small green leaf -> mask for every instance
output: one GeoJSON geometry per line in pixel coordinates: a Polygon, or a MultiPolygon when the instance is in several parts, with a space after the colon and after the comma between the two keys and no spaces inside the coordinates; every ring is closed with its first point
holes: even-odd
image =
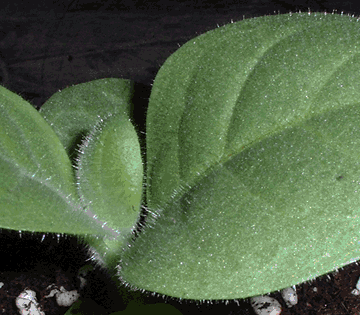
{"type": "Polygon", "coordinates": [[[204,34],[188,42],[170,57],[159,71],[154,83],[149,105],[147,121],[147,155],[148,159],[147,188],[148,204],[152,210],[160,209],[157,220],[151,223],[125,252],[121,262],[120,279],[130,286],[181,298],[204,300],[245,298],[279,290],[319,276],[346,265],[360,258],[358,250],[360,175],[360,43],[359,20],[345,15],[314,13],[301,13],[255,18],[227,25],[204,34]]]}
{"type": "Polygon", "coordinates": [[[89,133],[100,118],[105,117],[110,114],[122,114],[128,119],[131,107],[131,99],[133,92],[133,81],[116,78],[107,78],[79,84],[69,87],[52,95],[42,106],[40,112],[46,120],[52,127],[62,143],[71,159],[73,158],[76,153],[77,145],[81,143],[81,139],[89,133]]]}
{"type": "Polygon", "coordinates": [[[55,133],[36,110],[19,96],[0,86],[0,193],[1,227],[9,229],[43,232],[66,233],[72,234],[76,231],[101,235],[106,234],[102,229],[89,220],[79,205],[78,196],[74,182],[74,175],[70,161],[63,147],[55,133]]]}
{"type": "Polygon", "coordinates": [[[142,195],[142,189],[143,171],[140,148],[136,132],[130,121],[122,116],[116,115],[110,115],[109,117],[101,121],[86,138],[80,149],[80,155],[77,166],[77,176],[80,196],[87,208],[88,212],[92,211],[95,216],[97,221],[115,231],[115,233],[123,239],[130,235],[135,225],[139,218],[142,195]]]}
{"type": "Polygon", "coordinates": [[[134,128],[129,120],[132,105],[131,100],[133,92],[133,81],[115,78],[107,78],[80,84],[67,88],[53,95],[42,107],[40,112],[53,128],[63,144],[72,160],[78,166],[77,179],[79,189],[79,194],[86,208],[87,215],[97,224],[117,239],[106,239],[106,253],[110,250],[117,250],[134,226],[140,212],[143,173],[139,142],[134,128]],[[83,141],[80,154],[78,149],[83,141]],[[106,124],[102,123],[105,119],[106,124]]]}

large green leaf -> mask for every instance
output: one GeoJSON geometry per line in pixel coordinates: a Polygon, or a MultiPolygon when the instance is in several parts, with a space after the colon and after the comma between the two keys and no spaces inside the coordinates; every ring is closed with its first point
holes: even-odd
{"type": "Polygon", "coordinates": [[[149,207],[153,210],[159,209],[158,218],[148,226],[125,253],[120,266],[120,279],[131,286],[181,298],[198,299],[230,299],[254,296],[291,286],[326,273],[360,258],[358,250],[360,175],[360,23],[357,19],[344,15],[316,13],[299,13],[255,18],[227,25],[204,34],[188,42],[167,60],[156,77],[150,99],[147,121],[148,188],[147,193],[149,207]]]}
{"type": "Polygon", "coordinates": [[[85,234],[107,235],[99,226],[89,219],[80,206],[74,180],[74,176],[69,158],[55,133],[36,110],[19,96],[0,86],[0,115],[1,119],[0,128],[0,207],[1,215],[0,226],[7,229],[42,232],[66,233],[73,234],[75,230],[85,234]]]}

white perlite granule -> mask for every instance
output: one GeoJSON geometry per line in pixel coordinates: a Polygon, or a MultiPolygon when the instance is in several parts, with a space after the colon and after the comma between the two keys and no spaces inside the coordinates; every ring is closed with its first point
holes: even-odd
{"type": "MultiPolygon", "coordinates": [[[[70,306],[78,299],[80,295],[77,291],[77,290],[68,291],[62,286],[61,285],[60,290],[56,288],[51,291],[49,295],[45,296],[45,298],[56,296],[56,300],[58,305],[61,306],[66,307],[70,306]]],[[[55,285],[52,285],[47,288],[53,286],[55,285]]]]}
{"type": "Polygon", "coordinates": [[[16,299],[16,305],[19,309],[20,314],[23,315],[45,315],[45,313],[40,310],[39,305],[36,299],[36,293],[33,291],[26,288],[16,299]]]}
{"type": "MultiPolygon", "coordinates": [[[[275,299],[271,297],[264,295],[266,296],[261,296],[251,297],[250,302],[254,311],[258,315],[280,315],[282,311],[281,304],[275,299]]],[[[281,294],[288,308],[290,308],[298,303],[298,298],[295,286],[281,290],[281,294]]]]}
{"type": "Polygon", "coordinates": [[[80,295],[79,294],[76,290],[68,291],[67,291],[62,287],[61,286],[60,291],[62,288],[66,291],[61,291],[61,293],[57,293],[56,296],[56,300],[59,306],[70,306],[78,299],[80,295]]]}

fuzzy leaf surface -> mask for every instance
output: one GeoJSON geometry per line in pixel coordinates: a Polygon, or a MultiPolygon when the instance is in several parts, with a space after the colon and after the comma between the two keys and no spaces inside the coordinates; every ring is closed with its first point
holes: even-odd
{"type": "Polygon", "coordinates": [[[190,40],[167,60],[156,77],[150,99],[147,120],[147,201],[151,211],[158,211],[158,218],[148,226],[127,250],[121,262],[120,279],[131,286],[185,299],[234,299],[260,295],[301,283],[346,265],[360,258],[358,247],[360,179],[360,23],[357,19],[344,15],[316,13],[298,13],[249,19],[221,27],[190,40]]]}
{"type": "Polygon", "coordinates": [[[51,96],[42,106],[40,112],[48,123],[51,125],[70,157],[74,157],[74,152],[83,137],[87,135],[93,128],[100,118],[104,118],[110,114],[122,114],[129,118],[131,105],[130,101],[133,93],[133,81],[116,78],[105,78],[75,85],[64,89],[51,96]]]}
{"type": "Polygon", "coordinates": [[[79,189],[79,195],[82,200],[89,218],[108,231],[114,237],[106,240],[107,246],[107,251],[118,249],[125,236],[130,234],[140,214],[142,191],[143,170],[139,143],[135,129],[129,119],[132,107],[131,99],[133,94],[133,81],[115,78],[105,78],[72,86],[56,93],[43,105],[40,112],[52,127],[66,149],[67,153],[77,166],[77,181],[79,189]]]}
{"type": "Polygon", "coordinates": [[[8,229],[41,232],[67,233],[72,234],[76,231],[80,231],[85,234],[107,235],[102,229],[90,221],[80,206],[74,180],[74,175],[70,161],[63,147],[56,134],[41,116],[30,104],[14,93],[0,86],[0,193],[1,227],[8,229]]]}
{"type": "Polygon", "coordinates": [[[139,218],[142,195],[142,189],[143,171],[140,147],[136,132],[130,121],[125,117],[117,115],[111,115],[100,123],[94,129],[87,137],[81,147],[81,152],[77,166],[77,176],[80,196],[89,209],[87,211],[92,211],[96,216],[96,220],[114,231],[114,235],[118,236],[124,240],[126,236],[130,235],[139,218]]]}

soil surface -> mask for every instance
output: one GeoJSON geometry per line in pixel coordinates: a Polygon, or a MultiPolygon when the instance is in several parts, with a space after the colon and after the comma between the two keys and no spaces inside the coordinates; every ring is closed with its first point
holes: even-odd
{"type": "Polygon", "coordinates": [[[59,288],[62,286],[68,291],[79,290],[73,281],[75,279],[70,279],[60,268],[51,276],[47,276],[41,273],[31,272],[24,273],[4,272],[0,272],[0,282],[4,283],[0,290],[0,309],[3,313],[11,315],[19,314],[19,310],[16,306],[15,302],[17,297],[26,289],[33,290],[36,294],[37,301],[39,304],[39,308],[47,315],[56,315],[64,314],[69,307],[60,307],[56,302],[55,296],[50,298],[45,298],[45,296],[49,295],[52,289],[51,286],[53,285],[59,288]]]}
{"type": "Polygon", "coordinates": [[[60,315],[65,313],[69,307],[58,306],[55,296],[47,297],[53,289],[60,289],[62,285],[66,291],[78,290],[81,301],[90,300],[91,309],[100,308],[104,311],[103,315],[126,308],[126,304],[119,295],[117,286],[111,279],[110,274],[95,261],[91,259],[92,256],[87,247],[80,238],[68,235],[21,232],[2,229],[0,236],[0,251],[2,255],[2,261],[0,275],[0,314],[19,314],[19,310],[16,305],[16,297],[26,289],[36,292],[36,299],[45,315],[60,315]],[[85,266],[88,271],[79,274],[79,270],[85,266]]]}

